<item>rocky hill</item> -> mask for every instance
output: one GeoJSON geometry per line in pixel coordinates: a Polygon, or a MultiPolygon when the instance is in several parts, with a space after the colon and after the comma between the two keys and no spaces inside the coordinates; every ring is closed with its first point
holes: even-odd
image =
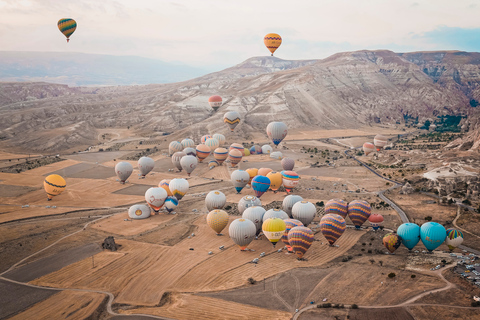
{"type": "Polygon", "coordinates": [[[424,123],[429,118],[432,122],[440,116],[463,115],[463,122],[475,113],[477,94],[476,87],[480,82],[476,53],[446,53],[443,60],[426,57],[440,57],[434,53],[399,54],[389,51],[356,51],[336,54],[324,60],[287,61],[272,57],[255,57],[229,69],[184,82],[160,85],[90,88],[83,89],[43,84],[30,84],[30,89],[26,90],[21,85],[8,83],[0,84],[1,105],[0,132],[3,146],[18,146],[29,150],[57,152],[78,145],[87,145],[96,143],[96,130],[100,128],[131,128],[140,134],[149,135],[176,132],[178,136],[198,136],[202,134],[217,132],[227,133],[228,129],[223,123],[223,115],[226,111],[235,110],[241,114],[242,122],[237,128],[239,136],[247,139],[254,131],[263,133],[267,123],[274,120],[283,121],[290,127],[339,128],[352,128],[374,123],[387,125],[424,123]],[[215,114],[207,103],[208,96],[219,93],[225,102],[215,114]],[[429,70],[435,66],[445,71],[441,74],[429,70]],[[42,92],[61,92],[56,96],[52,93],[42,95],[42,92]],[[16,94],[10,94],[12,87],[17,87],[16,94]],[[28,92],[38,92],[33,95],[28,92]]]}

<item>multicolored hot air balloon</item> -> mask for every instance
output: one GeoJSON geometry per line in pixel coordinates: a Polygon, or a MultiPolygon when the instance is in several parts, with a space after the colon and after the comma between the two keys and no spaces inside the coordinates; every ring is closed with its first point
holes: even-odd
{"type": "Polygon", "coordinates": [[[264,176],[258,175],[252,179],[252,183],[251,184],[252,188],[254,191],[255,195],[259,198],[267,191],[270,186],[270,179],[264,176]]]}
{"type": "Polygon", "coordinates": [[[166,191],[168,196],[172,196],[172,194],[169,188],[169,182],[172,180],[168,179],[164,179],[159,182],[158,187],[162,188],[166,191]]]}
{"type": "Polygon", "coordinates": [[[279,218],[283,220],[288,219],[289,217],[283,210],[277,209],[269,209],[268,212],[267,210],[263,216],[263,221],[266,221],[267,219],[274,218],[279,218]]]}
{"type": "Polygon", "coordinates": [[[213,134],[212,138],[214,138],[218,140],[220,146],[224,144],[226,140],[224,135],[222,134],[217,133],[213,134]]]}
{"type": "Polygon", "coordinates": [[[282,122],[272,122],[267,125],[266,131],[267,135],[272,141],[275,145],[276,146],[285,138],[288,132],[288,129],[286,125],[282,122]]]}
{"type": "Polygon", "coordinates": [[[219,110],[218,109],[222,104],[222,99],[221,97],[217,95],[212,95],[208,100],[210,107],[215,111],[219,110]]]}
{"type": "Polygon", "coordinates": [[[205,204],[208,211],[211,211],[215,209],[221,209],[225,206],[226,202],[226,198],[225,194],[218,190],[214,190],[209,192],[205,198],[205,204]]]}
{"type": "Polygon", "coordinates": [[[229,148],[229,151],[233,150],[237,150],[241,152],[243,157],[244,155],[244,148],[242,144],[236,143],[232,143],[229,148]]]}
{"type": "Polygon", "coordinates": [[[366,156],[372,152],[373,152],[377,149],[375,149],[375,145],[374,144],[369,142],[365,142],[363,145],[363,150],[366,156]]]}
{"type": "Polygon", "coordinates": [[[47,176],[44,181],[44,188],[47,194],[47,198],[49,202],[53,197],[59,195],[63,192],[66,187],[66,182],[64,178],[57,174],[52,174],[48,176],[47,176]]]}
{"type": "Polygon", "coordinates": [[[262,153],[263,154],[270,154],[273,150],[273,148],[269,145],[264,145],[261,147],[262,153]]]}
{"type": "Polygon", "coordinates": [[[216,148],[214,151],[214,158],[221,166],[226,159],[227,159],[228,155],[228,150],[225,148],[216,148]]]}
{"type": "Polygon", "coordinates": [[[434,222],[428,222],[423,224],[420,228],[420,237],[422,242],[429,252],[431,252],[434,250],[444,242],[446,237],[446,231],[444,227],[438,223],[434,222]]]}
{"type": "Polygon", "coordinates": [[[191,147],[187,147],[181,151],[187,155],[197,156],[196,155],[196,149],[191,147]]]}
{"type": "Polygon", "coordinates": [[[344,219],[342,216],[335,214],[325,214],[321,219],[320,224],[320,228],[322,233],[327,240],[330,244],[332,246],[344,232],[346,228],[346,224],[344,219]]]}
{"type": "Polygon", "coordinates": [[[219,166],[220,164],[219,165],[218,161],[214,160],[210,160],[208,163],[209,170],[210,169],[212,169],[219,166]]]}
{"type": "Polygon", "coordinates": [[[397,233],[400,237],[403,244],[406,247],[411,251],[418,243],[420,240],[420,228],[417,224],[411,223],[402,223],[397,229],[397,233]]]}
{"type": "Polygon", "coordinates": [[[224,114],[224,123],[226,123],[229,127],[232,133],[234,131],[235,127],[239,124],[240,120],[240,115],[238,112],[234,111],[230,111],[224,114]]]}
{"type": "Polygon", "coordinates": [[[254,206],[261,206],[262,204],[260,199],[255,196],[249,195],[245,196],[239,201],[237,208],[240,214],[244,214],[242,213],[248,208],[254,206]]]}
{"type": "Polygon", "coordinates": [[[181,144],[184,149],[189,147],[192,148],[196,145],[195,144],[194,140],[188,138],[181,140],[181,144]]]}
{"type": "Polygon", "coordinates": [[[251,155],[260,154],[262,153],[262,151],[261,147],[257,145],[253,145],[250,149],[250,151],[251,155]]]}
{"type": "Polygon", "coordinates": [[[232,172],[231,176],[231,180],[238,194],[239,193],[240,193],[243,188],[248,184],[250,177],[248,173],[246,171],[242,170],[236,170],[232,172]]]}
{"type": "Polygon", "coordinates": [[[371,214],[368,220],[370,223],[373,229],[374,230],[376,231],[382,223],[384,220],[383,216],[379,214],[371,214]]]}
{"type": "Polygon", "coordinates": [[[348,215],[352,222],[355,226],[356,229],[360,229],[361,225],[368,219],[371,213],[371,209],[370,205],[367,201],[361,200],[353,200],[355,201],[351,201],[348,205],[348,215]]]}
{"type": "Polygon", "coordinates": [[[266,220],[265,220],[262,225],[262,229],[263,233],[265,236],[273,245],[275,248],[276,243],[280,240],[282,236],[285,231],[286,227],[285,221],[279,218],[271,218],[266,220]]]}
{"type": "Polygon", "coordinates": [[[379,151],[384,147],[385,147],[388,141],[388,137],[385,136],[381,134],[377,134],[374,138],[374,144],[376,148],[377,151],[379,151]]]}
{"type": "Polygon", "coordinates": [[[172,162],[176,168],[180,171],[183,169],[181,164],[180,161],[185,155],[186,157],[186,153],[182,152],[184,151],[179,151],[174,153],[171,158],[172,162]]]}
{"type": "Polygon", "coordinates": [[[287,193],[291,192],[294,187],[298,184],[300,178],[298,174],[296,172],[292,171],[282,171],[283,180],[282,182],[285,189],[287,193]]]}
{"type": "Polygon", "coordinates": [[[216,209],[209,212],[206,218],[207,222],[207,225],[211,227],[217,234],[217,235],[221,235],[221,231],[227,226],[229,219],[228,213],[223,210],[217,209],[216,209]]]}
{"type": "Polygon", "coordinates": [[[181,143],[177,141],[171,141],[169,145],[169,154],[172,155],[176,152],[179,152],[183,150],[183,147],[181,143]]]}
{"type": "Polygon", "coordinates": [[[452,251],[457,247],[463,243],[464,237],[462,232],[456,229],[450,228],[446,230],[446,238],[445,242],[451,251],[452,251]]]}
{"type": "Polygon", "coordinates": [[[248,184],[251,185],[251,182],[254,177],[258,175],[258,169],[256,168],[250,168],[246,169],[246,171],[249,175],[250,177],[248,184]]]}
{"type": "Polygon", "coordinates": [[[288,236],[288,241],[293,250],[297,255],[298,259],[302,259],[305,253],[310,247],[314,240],[314,235],[312,231],[308,228],[304,226],[296,226],[289,231],[288,236]]]}
{"type": "Polygon", "coordinates": [[[172,196],[168,196],[165,200],[164,204],[164,208],[170,213],[178,206],[178,200],[176,197],[172,196]]]}
{"type": "Polygon", "coordinates": [[[284,221],[286,225],[286,229],[281,239],[284,244],[286,245],[288,253],[289,252],[293,252],[292,249],[292,248],[288,240],[288,232],[293,228],[299,226],[303,226],[302,222],[298,220],[294,219],[284,219],[284,221]]]}
{"type": "Polygon", "coordinates": [[[242,218],[251,220],[255,225],[256,227],[256,234],[258,235],[262,229],[263,219],[263,217],[266,211],[263,207],[259,206],[251,206],[243,210],[242,217],[242,218]]]}
{"type": "Polygon", "coordinates": [[[115,172],[118,177],[120,181],[120,183],[125,184],[126,180],[129,178],[133,171],[133,166],[128,162],[120,162],[116,164],[115,168],[115,172]]]}
{"type": "Polygon", "coordinates": [[[255,237],[256,233],[256,227],[254,223],[248,219],[240,218],[233,221],[232,222],[229,227],[229,235],[232,240],[238,245],[243,252],[246,248],[252,241],[255,237]]]}
{"type": "Polygon", "coordinates": [[[292,208],[292,214],[293,218],[298,220],[301,221],[304,226],[308,226],[313,220],[315,216],[317,211],[315,206],[313,203],[306,201],[299,201],[294,204],[292,208]]]}
{"type": "Polygon", "coordinates": [[[201,140],[201,144],[205,144],[206,141],[211,138],[211,135],[204,135],[203,137],[202,135],[200,142],[201,140]]]}
{"type": "Polygon", "coordinates": [[[138,160],[137,165],[138,166],[140,173],[141,177],[143,178],[152,170],[153,170],[155,163],[153,159],[149,157],[142,157],[138,160]]]}
{"type": "Polygon", "coordinates": [[[199,160],[199,162],[201,162],[209,156],[211,151],[209,147],[204,144],[199,144],[196,148],[196,153],[197,157],[199,160]]]}
{"type": "Polygon", "coordinates": [[[172,193],[173,196],[180,200],[184,197],[189,188],[189,184],[187,180],[182,178],[176,178],[171,180],[169,184],[169,188],[172,193]]]}
{"type": "Polygon", "coordinates": [[[267,48],[271,53],[271,55],[272,57],[274,53],[282,43],[282,39],[279,34],[273,33],[268,33],[264,38],[264,43],[267,48]]]}
{"type": "Polygon", "coordinates": [[[271,171],[265,176],[270,179],[270,189],[275,192],[277,191],[282,184],[283,182],[283,177],[281,173],[279,172],[271,171]]]}
{"type": "Polygon", "coordinates": [[[289,195],[285,197],[282,203],[282,207],[285,212],[291,217],[292,217],[292,209],[295,203],[296,203],[303,200],[304,199],[300,196],[296,195],[289,195]]]}
{"type": "Polygon", "coordinates": [[[191,172],[197,167],[198,163],[197,157],[189,155],[184,155],[180,160],[180,164],[183,169],[184,169],[188,176],[190,176],[191,172]]]}
{"type": "Polygon", "coordinates": [[[145,199],[147,203],[147,205],[151,207],[154,211],[156,213],[158,213],[161,208],[164,204],[165,200],[168,196],[166,191],[162,188],[158,187],[153,187],[148,189],[145,193],[145,199]]]}
{"type": "Polygon", "coordinates": [[[77,25],[76,21],[72,19],[68,18],[64,18],[59,20],[57,24],[58,28],[63,35],[67,38],[67,44],[69,41],[69,37],[75,32],[77,25]]]}
{"type": "Polygon", "coordinates": [[[228,154],[228,158],[230,161],[230,163],[231,167],[235,167],[241,160],[242,158],[242,154],[239,150],[235,149],[231,150],[230,150],[228,154]]]}
{"type": "Polygon", "coordinates": [[[134,219],[144,219],[150,217],[151,213],[150,207],[146,205],[132,205],[128,210],[128,214],[129,218],[134,219]]]}
{"type": "Polygon", "coordinates": [[[337,214],[341,216],[345,219],[348,213],[348,203],[340,199],[330,199],[325,205],[325,214],[329,214],[329,213],[333,214],[337,214]]]}
{"type": "Polygon", "coordinates": [[[281,160],[281,162],[282,168],[286,171],[292,171],[294,168],[295,164],[295,160],[294,160],[290,158],[286,157],[281,160]]]}
{"type": "Polygon", "coordinates": [[[387,233],[383,238],[383,244],[389,251],[389,252],[393,254],[394,251],[400,247],[401,243],[402,243],[401,238],[398,234],[392,233],[387,233]]]}

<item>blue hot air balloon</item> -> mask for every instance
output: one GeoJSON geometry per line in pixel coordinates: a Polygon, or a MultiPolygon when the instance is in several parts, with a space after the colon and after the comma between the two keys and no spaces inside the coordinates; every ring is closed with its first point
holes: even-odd
{"type": "Polygon", "coordinates": [[[431,252],[438,247],[445,241],[446,235],[446,229],[441,225],[435,222],[427,222],[421,226],[420,231],[420,235],[422,242],[427,249],[431,252]]]}
{"type": "Polygon", "coordinates": [[[251,184],[252,188],[254,191],[256,196],[259,198],[269,189],[270,185],[270,179],[265,176],[257,175],[252,180],[251,184]]]}
{"type": "Polygon", "coordinates": [[[402,244],[410,250],[411,250],[417,245],[420,240],[420,228],[417,224],[411,223],[404,223],[399,226],[397,230],[397,234],[401,237],[402,244]]]}

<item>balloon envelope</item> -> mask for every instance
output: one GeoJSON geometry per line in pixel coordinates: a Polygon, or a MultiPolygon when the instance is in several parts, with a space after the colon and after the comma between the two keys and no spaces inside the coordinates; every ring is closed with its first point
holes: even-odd
{"type": "Polygon", "coordinates": [[[348,213],[348,203],[343,200],[339,199],[330,199],[325,205],[325,214],[330,214],[328,213],[337,214],[341,216],[345,219],[348,213]]]}
{"type": "Polygon", "coordinates": [[[226,140],[224,135],[222,134],[221,134],[215,133],[217,134],[213,134],[212,138],[214,138],[218,140],[219,141],[219,145],[223,145],[225,143],[225,139],[226,140]]]}
{"type": "Polygon", "coordinates": [[[77,25],[76,21],[72,19],[68,18],[62,18],[64,19],[60,19],[57,24],[58,28],[63,35],[67,38],[67,42],[69,41],[69,37],[73,34],[76,29],[77,25]]]}
{"type": "Polygon", "coordinates": [[[241,215],[244,211],[246,209],[253,206],[261,206],[262,204],[260,199],[255,196],[250,195],[246,195],[248,196],[245,196],[241,199],[240,200],[238,204],[238,210],[241,215]]]}
{"type": "Polygon", "coordinates": [[[167,193],[168,196],[172,196],[172,194],[169,188],[169,182],[172,180],[168,179],[164,179],[159,182],[158,187],[160,187],[164,189],[167,193]]]}
{"type": "Polygon", "coordinates": [[[376,149],[375,150],[375,145],[369,142],[365,142],[363,145],[363,150],[365,154],[366,155],[370,154],[370,153],[375,151],[376,149]]]}
{"type": "Polygon", "coordinates": [[[282,210],[278,209],[269,209],[268,212],[267,210],[263,216],[263,221],[266,221],[267,219],[274,218],[279,218],[283,220],[287,219],[289,218],[287,214],[282,210]]]}
{"type": "Polygon", "coordinates": [[[44,188],[47,194],[47,198],[50,200],[55,196],[56,196],[62,193],[66,187],[66,182],[64,178],[57,174],[54,174],[47,176],[44,181],[44,188]]]}
{"type": "Polygon", "coordinates": [[[254,223],[248,219],[240,218],[235,220],[230,224],[229,229],[229,236],[236,244],[240,246],[241,250],[245,250],[246,248],[252,241],[255,237],[256,233],[256,227],[254,223]]]}
{"type": "Polygon", "coordinates": [[[132,173],[133,171],[133,167],[130,163],[126,162],[118,162],[115,167],[115,171],[121,183],[125,183],[125,182],[132,173]]]}
{"type": "Polygon", "coordinates": [[[397,234],[391,233],[387,233],[383,238],[383,244],[392,254],[401,244],[401,237],[397,234]]]}
{"type": "Polygon", "coordinates": [[[235,149],[231,150],[230,150],[228,154],[228,159],[230,160],[230,164],[232,168],[233,167],[237,165],[241,160],[242,158],[242,154],[239,150],[235,149]]]}
{"type": "Polygon", "coordinates": [[[207,140],[212,137],[210,136],[212,135],[205,135],[201,137],[201,144],[205,144],[206,140],[207,140]]]}
{"type": "Polygon", "coordinates": [[[271,53],[272,57],[274,53],[282,43],[282,39],[281,36],[275,33],[268,33],[264,38],[264,43],[267,48],[271,53]]]}
{"type": "Polygon", "coordinates": [[[217,95],[212,95],[208,100],[209,104],[215,112],[216,110],[217,112],[218,108],[222,105],[222,99],[221,97],[217,95]]]}
{"type": "Polygon", "coordinates": [[[267,176],[267,174],[273,171],[271,168],[262,168],[258,169],[257,175],[266,176],[267,176]]]}
{"type": "Polygon", "coordinates": [[[242,170],[236,170],[232,172],[231,176],[231,180],[238,194],[239,193],[240,193],[243,188],[247,185],[250,179],[250,176],[246,171],[242,170]]]}
{"type": "Polygon", "coordinates": [[[192,147],[187,147],[183,149],[183,154],[184,152],[187,156],[188,155],[196,156],[196,149],[192,147]]]}
{"type": "Polygon", "coordinates": [[[182,152],[184,151],[179,151],[174,153],[171,158],[174,165],[180,172],[183,168],[180,161],[185,155],[186,157],[186,153],[182,152]]]}
{"type": "Polygon", "coordinates": [[[171,141],[169,145],[169,151],[170,155],[174,154],[176,152],[182,151],[184,147],[183,147],[181,143],[177,141],[171,141]]]}
{"type": "Polygon", "coordinates": [[[152,187],[147,190],[145,194],[145,199],[148,205],[156,212],[158,212],[163,205],[166,198],[168,196],[166,191],[162,188],[158,187],[152,187]]]}
{"type": "Polygon", "coordinates": [[[189,177],[191,173],[197,166],[198,162],[197,157],[189,155],[184,155],[180,160],[180,164],[183,169],[186,171],[189,177]]]}
{"type": "Polygon", "coordinates": [[[245,170],[249,175],[250,176],[248,184],[251,185],[251,182],[253,178],[257,175],[258,175],[258,169],[256,168],[249,168],[245,170]]]}
{"type": "Polygon", "coordinates": [[[411,250],[417,245],[420,240],[420,228],[417,224],[411,223],[402,223],[397,229],[397,234],[399,235],[404,246],[411,250]]]}
{"type": "Polygon", "coordinates": [[[273,150],[271,146],[269,145],[264,145],[261,147],[262,153],[263,154],[270,154],[273,150]]]}
{"type": "Polygon", "coordinates": [[[175,178],[170,181],[169,185],[170,191],[171,191],[173,196],[177,198],[179,200],[181,200],[188,190],[189,188],[189,184],[187,180],[182,178],[175,178]]]}
{"type": "Polygon", "coordinates": [[[308,228],[304,226],[296,226],[289,231],[288,235],[288,239],[289,243],[293,250],[297,255],[300,260],[305,253],[310,247],[314,240],[314,235],[312,231],[308,228]]]}
{"type": "Polygon", "coordinates": [[[446,232],[445,228],[441,225],[435,222],[427,222],[422,225],[420,229],[420,234],[421,240],[424,245],[430,252],[434,250],[444,242],[446,237],[446,232]]]}
{"type": "Polygon", "coordinates": [[[270,154],[270,158],[276,159],[277,160],[281,160],[283,158],[283,154],[279,151],[274,151],[276,152],[271,152],[270,154]]]}
{"type": "Polygon", "coordinates": [[[194,140],[188,138],[181,140],[181,144],[184,149],[189,147],[192,148],[195,146],[194,140]]]}
{"type": "Polygon", "coordinates": [[[209,192],[205,198],[205,204],[207,208],[208,211],[211,211],[215,209],[221,209],[225,206],[226,202],[226,198],[225,194],[218,190],[214,190],[209,192]]]}
{"type": "Polygon", "coordinates": [[[270,179],[270,189],[274,191],[277,191],[282,184],[283,180],[283,177],[281,173],[279,172],[271,171],[265,176],[270,179]]]}
{"type": "Polygon", "coordinates": [[[128,214],[129,218],[134,219],[144,219],[150,217],[151,213],[150,207],[146,205],[132,205],[128,210],[128,214]]]}
{"type": "Polygon", "coordinates": [[[207,146],[204,144],[199,144],[196,148],[196,153],[197,157],[199,160],[199,162],[201,162],[210,155],[211,149],[207,146]]]}
{"type": "Polygon", "coordinates": [[[278,145],[286,136],[288,132],[287,125],[282,122],[272,122],[267,125],[266,131],[267,135],[272,141],[275,145],[278,145]]]}
{"type": "Polygon", "coordinates": [[[373,229],[373,230],[377,230],[384,220],[383,216],[379,214],[371,214],[368,220],[370,223],[373,229]]]}
{"type": "Polygon", "coordinates": [[[288,232],[294,227],[299,226],[303,226],[302,222],[298,220],[294,219],[284,219],[284,221],[286,225],[286,229],[281,239],[282,241],[286,246],[288,251],[292,253],[292,249],[288,240],[288,232]]]}
{"type": "Polygon", "coordinates": [[[206,219],[207,219],[207,224],[218,234],[227,226],[229,219],[228,213],[223,210],[216,209],[209,212],[206,219]]]}
{"type": "Polygon", "coordinates": [[[384,147],[385,147],[388,141],[388,137],[385,136],[381,134],[377,134],[374,138],[374,144],[377,150],[378,151],[379,151],[384,147]]]}
{"type": "Polygon", "coordinates": [[[281,162],[282,168],[286,171],[291,171],[293,170],[295,165],[295,161],[293,159],[286,157],[281,160],[281,162]]]}
{"type": "Polygon", "coordinates": [[[219,142],[216,138],[209,138],[205,141],[205,145],[209,147],[212,152],[217,148],[218,148],[220,143],[219,142]]]}
{"type": "Polygon", "coordinates": [[[285,232],[286,226],[285,222],[281,219],[277,218],[272,218],[265,220],[262,225],[262,229],[263,233],[265,236],[273,245],[275,248],[276,243],[280,240],[284,232],[285,232]]]}
{"type": "Polygon", "coordinates": [[[313,220],[315,216],[317,211],[315,206],[313,203],[306,201],[299,201],[294,204],[292,208],[292,214],[293,218],[301,221],[304,226],[308,226],[313,220]]]}
{"type": "Polygon", "coordinates": [[[264,176],[258,175],[252,179],[252,183],[251,184],[252,188],[254,191],[256,196],[259,198],[267,191],[270,186],[270,179],[264,176]]]}
{"type": "Polygon", "coordinates": [[[370,217],[371,212],[371,208],[369,203],[363,200],[353,200],[355,201],[351,201],[348,205],[348,215],[352,222],[355,226],[358,230],[364,222],[370,217]]]}
{"type": "Polygon", "coordinates": [[[303,200],[304,199],[300,196],[296,195],[289,195],[285,197],[282,203],[282,207],[285,212],[291,217],[292,215],[292,209],[295,203],[296,203],[303,200]]]}
{"type": "Polygon", "coordinates": [[[346,228],[346,223],[342,216],[335,214],[326,214],[321,218],[320,225],[321,232],[330,244],[332,246],[344,232],[346,228]]]}
{"type": "Polygon", "coordinates": [[[261,154],[262,152],[262,151],[261,147],[257,145],[253,145],[250,149],[250,153],[253,155],[257,154],[261,154]]]}
{"type": "Polygon", "coordinates": [[[164,205],[164,207],[169,213],[173,211],[178,205],[178,200],[176,197],[172,196],[168,196],[165,200],[164,205]]]}
{"type": "Polygon", "coordinates": [[[445,241],[450,250],[452,251],[457,247],[463,243],[464,237],[462,232],[456,229],[450,228],[446,230],[446,239],[445,241]]]}
{"type": "Polygon", "coordinates": [[[230,112],[225,113],[224,118],[224,123],[226,123],[229,127],[232,132],[233,132],[235,128],[238,124],[240,121],[240,115],[238,112],[234,111],[230,111],[230,112]]]}
{"type": "Polygon", "coordinates": [[[153,159],[149,157],[141,157],[138,161],[137,163],[141,176],[146,176],[152,169],[153,171],[154,165],[155,163],[153,159]]]}
{"type": "Polygon", "coordinates": [[[287,192],[287,193],[292,191],[292,190],[298,183],[300,178],[299,177],[297,173],[293,171],[282,171],[282,175],[283,177],[282,182],[284,187],[287,192]]]}
{"type": "Polygon", "coordinates": [[[216,148],[214,151],[214,158],[221,166],[226,159],[227,159],[228,155],[228,150],[225,148],[216,148]]]}
{"type": "Polygon", "coordinates": [[[263,217],[266,211],[263,207],[259,206],[252,206],[245,209],[242,214],[242,218],[251,220],[255,225],[256,227],[256,235],[257,233],[258,235],[261,230],[263,222],[263,217]]]}

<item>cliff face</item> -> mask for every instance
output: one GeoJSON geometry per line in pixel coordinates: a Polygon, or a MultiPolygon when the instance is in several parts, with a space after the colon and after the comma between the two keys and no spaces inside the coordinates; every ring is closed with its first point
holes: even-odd
{"type": "Polygon", "coordinates": [[[449,73],[445,71],[441,75],[425,72],[424,65],[436,63],[439,67],[445,63],[445,70],[450,70],[451,60],[438,61],[418,58],[418,54],[399,54],[389,51],[359,51],[336,54],[324,60],[288,61],[272,57],[260,57],[252,58],[234,67],[185,82],[161,85],[91,88],[69,88],[61,85],[29,84],[32,90],[47,94],[34,94],[36,99],[25,99],[27,93],[13,95],[5,88],[14,86],[21,87],[26,84],[0,83],[1,104],[0,135],[4,144],[21,146],[26,149],[40,151],[57,151],[66,149],[78,144],[87,145],[96,141],[96,129],[109,127],[122,128],[129,126],[139,133],[170,132],[193,136],[216,132],[225,133],[229,130],[223,123],[223,113],[232,110],[239,111],[243,122],[235,129],[241,139],[256,131],[264,132],[265,126],[271,121],[284,121],[289,127],[352,128],[372,123],[395,125],[410,119],[418,119],[419,123],[443,115],[471,114],[475,109],[470,102],[472,97],[476,97],[476,87],[480,82],[480,76],[471,58],[462,70],[460,60],[455,62],[462,84],[450,79],[449,73]],[[223,105],[215,114],[206,101],[213,93],[223,97],[223,105]],[[59,89],[60,94],[49,93],[59,89]],[[48,136],[48,141],[42,142],[48,136]]]}

